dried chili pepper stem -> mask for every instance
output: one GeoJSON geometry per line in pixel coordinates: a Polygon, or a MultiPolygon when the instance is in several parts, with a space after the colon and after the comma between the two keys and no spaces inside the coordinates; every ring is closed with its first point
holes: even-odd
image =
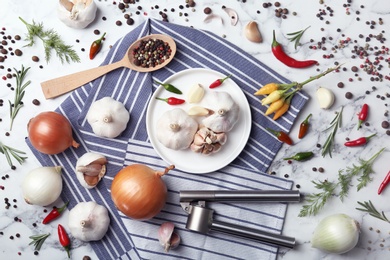
{"type": "Polygon", "coordinates": [[[70,240],[68,235],[64,227],[60,224],[58,224],[58,235],[60,244],[63,246],[67,253],[68,257],[69,259],[70,257],[70,240]]]}
{"type": "Polygon", "coordinates": [[[186,100],[175,98],[176,97],[162,98],[156,97],[157,100],[160,100],[165,102],[169,104],[170,105],[179,105],[184,103],[185,101],[186,100]]]}
{"type": "Polygon", "coordinates": [[[102,47],[102,42],[106,34],[106,31],[102,36],[102,37],[97,40],[96,40],[91,44],[89,56],[91,60],[94,59],[94,58],[101,49],[102,47]]]}
{"type": "Polygon", "coordinates": [[[367,143],[372,137],[376,135],[376,134],[377,133],[373,134],[367,137],[362,137],[355,140],[352,140],[344,143],[345,146],[352,147],[361,146],[367,143]]]}
{"type": "Polygon", "coordinates": [[[314,153],[309,151],[310,152],[300,152],[291,157],[285,158],[283,159],[285,160],[289,160],[304,161],[309,159],[313,157],[314,155],[314,153]]]}
{"type": "Polygon", "coordinates": [[[380,195],[385,188],[390,182],[390,171],[389,171],[381,183],[378,189],[378,195],[380,195]]]}
{"type": "Polygon", "coordinates": [[[299,139],[302,139],[306,134],[308,130],[309,126],[310,125],[309,120],[312,115],[311,112],[306,118],[300,125],[298,136],[299,139]]]}
{"type": "Polygon", "coordinates": [[[357,129],[359,130],[360,129],[362,124],[366,119],[368,115],[368,108],[369,108],[367,104],[364,104],[362,107],[361,111],[358,115],[358,118],[359,120],[357,129]]]}
{"type": "Polygon", "coordinates": [[[285,132],[281,131],[277,131],[270,128],[265,128],[277,137],[279,141],[283,142],[289,145],[292,145],[293,143],[293,142],[289,136],[285,132]]]}
{"type": "Polygon", "coordinates": [[[232,76],[231,74],[221,79],[218,79],[214,81],[214,82],[210,84],[209,88],[215,88],[221,85],[222,85],[223,82],[227,79],[231,77],[232,76]]]}
{"type": "Polygon", "coordinates": [[[290,67],[297,68],[304,68],[312,66],[318,63],[317,61],[313,60],[311,60],[299,61],[287,55],[284,51],[282,45],[277,42],[276,40],[275,33],[275,29],[273,32],[272,51],[275,57],[284,64],[290,67]]]}
{"type": "Polygon", "coordinates": [[[66,208],[68,204],[68,202],[67,202],[60,208],[53,208],[51,212],[46,216],[42,222],[43,224],[47,224],[60,216],[61,214],[66,208]]]}

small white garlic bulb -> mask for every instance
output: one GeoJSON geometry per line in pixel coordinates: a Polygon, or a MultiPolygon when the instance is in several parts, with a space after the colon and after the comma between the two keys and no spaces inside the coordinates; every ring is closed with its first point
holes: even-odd
{"type": "Polygon", "coordinates": [[[126,128],[128,122],[130,118],[130,114],[125,107],[121,102],[117,101],[110,97],[105,97],[92,103],[90,107],[86,116],[88,122],[91,126],[94,133],[98,136],[110,138],[114,138],[120,135],[126,128]]]}
{"type": "Polygon", "coordinates": [[[97,8],[96,3],[92,0],[60,0],[58,6],[57,11],[59,19],[68,26],[72,28],[78,29],[82,29],[88,26],[92,22],[93,22],[96,16],[97,8]]]}
{"type": "Polygon", "coordinates": [[[188,148],[192,142],[195,134],[198,128],[198,123],[183,110],[179,108],[175,108],[167,111],[162,115],[158,121],[156,126],[157,138],[165,147],[175,150],[182,150],[188,148]]]}
{"type": "Polygon", "coordinates": [[[215,91],[210,93],[206,96],[207,100],[207,107],[214,112],[211,115],[202,120],[203,125],[208,128],[217,133],[222,132],[229,132],[237,122],[239,117],[239,106],[235,102],[229,93],[223,91],[219,92],[215,91]]]}

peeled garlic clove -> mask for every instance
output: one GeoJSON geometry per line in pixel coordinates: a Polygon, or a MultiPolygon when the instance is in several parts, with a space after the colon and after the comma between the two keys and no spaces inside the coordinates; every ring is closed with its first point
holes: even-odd
{"type": "Polygon", "coordinates": [[[79,158],[76,164],[76,176],[82,186],[88,189],[94,188],[103,177],[106,173],[106,169],[107,159],[103,155],[95,153],[89,152],[79,158]]]}
{"type": "Polygon", "coordinates": [[[187,102],[192,103],[197,103],[201,101],[204,96],[205,92],[204,88],[199,84],[194,84],[189,90],[187,94],[187,102]]]}
{"type": "Polygon", "coordinates": [[[253,21],[251,21],[246,25],[244,30],[246,38],[252,42],[261,43],[263,40],[262,36],[259,30],[257,22],[253,21]]]}
{"type": "Polygon", "coordinates": [[[180,243],[181,239],[179,235],[175,232],[174,231],[175,225],[171,222],[166,222],[162,224],[158,230],[158,237],[160,244],[164,246],[165,253],[166,252],[167,252],[171,249],[176,248],[180,243]]]}
{"type": "Polygon", "coordinates": [[[96,3],[92,0],[60,0],[58,6],[57,10],[58,18],[69,27],[78,29],[82,29],[86,27],[95,20],[97,9],[96,3]]]}
{"type": "Polygon", "coordinates": [[[194,106],[192,107],[187,111],[188,115],[193,116],[205,116],[209,114],[210,112],[211,111],[206,108],[199,106],[194,106]]]}
{"type": "Polygon", "coordinates": [[[330,90],[326,88],[320,87],[317,91],[316,93],[317,97],[320,107],[321,108],[325,109],[329,109],[333,104],[334,103],[335,97],[334,93],[330,90]]]}
{"type": "Polygon", "coordinates": [[[238,14],[233,9],[225,7],[225,8],[222,9],[229,15],[229,16],[231,20],[231,25],[235,26],[237,24],[238,20],[238,14]]]}

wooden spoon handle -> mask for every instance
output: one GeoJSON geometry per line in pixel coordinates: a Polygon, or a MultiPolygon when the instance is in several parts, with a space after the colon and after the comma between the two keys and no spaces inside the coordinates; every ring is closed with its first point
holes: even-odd
{"type": "Polygon", "coordinates": [[[73,90],[101,76],[113,70],[126,65],[126,61],[121,60],[120,61],[110,64],[78,72],[50,80],[41,83],[42,90],[44,95],[46,99],[54,98],[73,90]]]}

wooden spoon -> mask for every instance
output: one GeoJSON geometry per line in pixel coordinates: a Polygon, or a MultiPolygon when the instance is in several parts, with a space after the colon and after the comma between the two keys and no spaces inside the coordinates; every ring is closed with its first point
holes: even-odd
{"type": "Polygon", "coordinates": [[[42,90],[46,99],[54,98],[73,90],[105,74],[111,71],[121,67],[126,67],[133,70],[141,72],[149,72],[157,70],[163,67],[169,63],[173,58],[176,52],[176,45],[174,41],[170,36],[159,34],[153,34],[141,38],[136,41],[131,45],[127,51],[125,56],[121,60],[114,63],[82,71],[75,73],[50,80],[41,83],[42,90]],[[150,67],[148,68],[134,65],[134,58],[132,54],[133,50],[139,46],[141,40],[158,39],[168,43],[171,49],[171,53],[169,59],[158,65],[154,67],[150,67]]]}

